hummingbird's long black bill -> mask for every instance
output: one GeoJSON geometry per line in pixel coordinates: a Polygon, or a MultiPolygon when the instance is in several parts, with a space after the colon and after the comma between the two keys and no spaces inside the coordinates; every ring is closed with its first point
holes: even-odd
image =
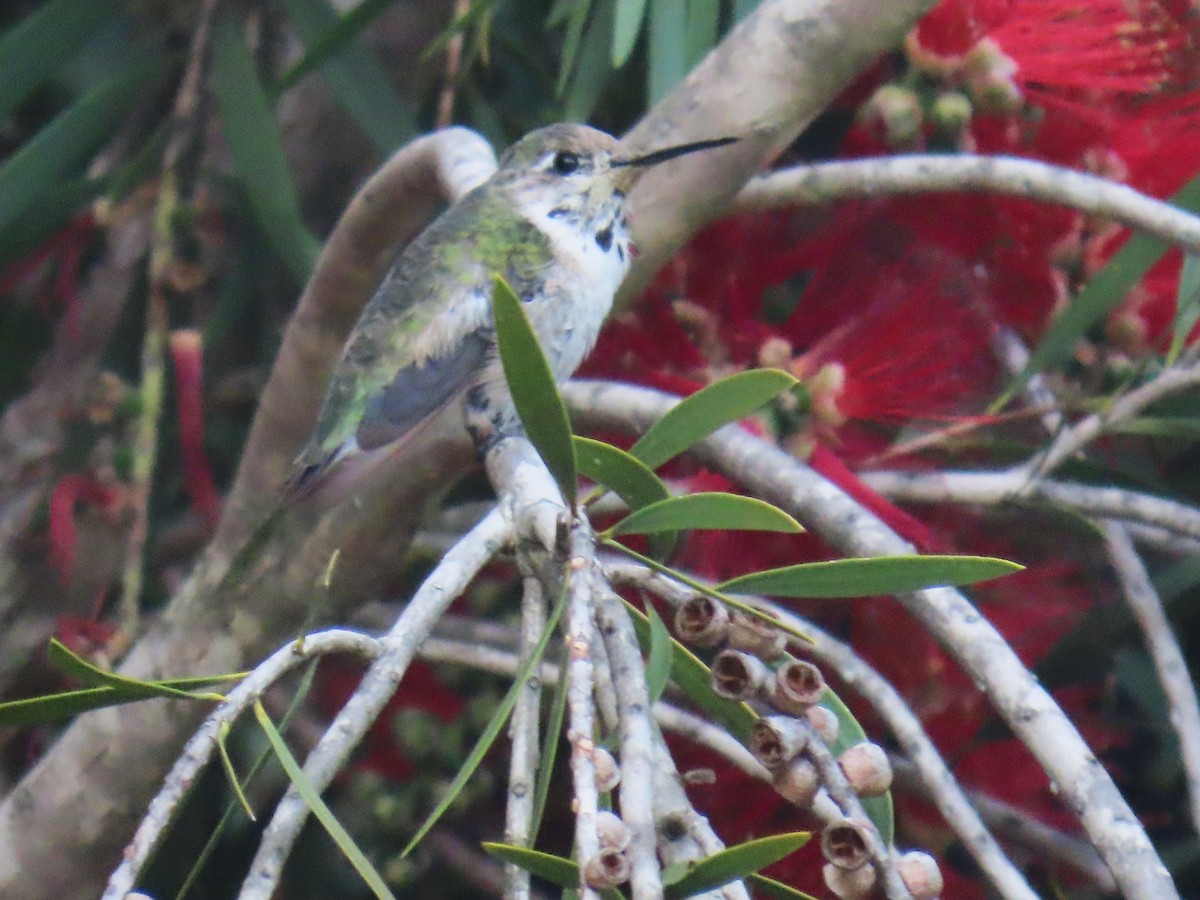
{"type": "Polygon", "coordinates": [[[633,158],[622,160],[614,160],[609,164],[613,167],[642,167],[651,166],[672,159],[695,152],[728,145],[737,142],[740,138],[732,137],[727,137],[679,145],[658,150],[633,158]]]}

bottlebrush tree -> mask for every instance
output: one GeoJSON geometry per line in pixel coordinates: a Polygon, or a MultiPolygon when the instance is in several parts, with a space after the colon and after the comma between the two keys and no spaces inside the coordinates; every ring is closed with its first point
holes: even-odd
{"type": "Polygon", "coordinates": [[[0,804],[0,896],[110,896],[554,896],[1155,898],[1195,894],[1200,801],[1200,712],[1191,671],[1200,517],[1195,471],[1200,365],[1200,51],[1195,8],[1182,0],[762,0],[515,0],[197,3],[173,9],[109,0],[21,0],[0,14],[0,640],[7,795],[0,804]],[[282,490],[350,328],[402,245],[494,171],[497,151],[538,124],[588,119],[640,151],[727,134],[739,143],[654,169],[629,197],[637,258],[596,347],[573,382],[555,387],[504,283],[495,288],[497,339],[524,428],[478,457],[466,439],[424,459],[385,462],[370,487],[341,503],[280,508],[282,490]]]}

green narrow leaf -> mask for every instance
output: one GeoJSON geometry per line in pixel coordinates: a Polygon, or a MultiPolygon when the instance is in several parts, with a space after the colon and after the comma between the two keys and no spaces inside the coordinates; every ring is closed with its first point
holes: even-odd
{"type": "MultiPolygon", "coordinates": [[[[132,679],[97,667],[78,656],[55,638],[51,638],[47,650],[49,661],[63,672],[88,687],[108,687],[126,694],[131,698],[138,699],[161,697],[176,699],[193,699],[223,701],[222,695],[209,692],[201,693],[179,688],[168,682],[132,679]]],[[[227,681],[239,676],[226,676],[219,681],[227,681]]]]}
{"type": "Polygon", "coordinates": [[[300,284],[306,281],[319,251],[319,242],[304,226],[295,189],[287,164],[275,117],[256,72],[254,63],[244,45],[241,28],[231,17],[225,15],[218,18],[213,54],[214,90],[226,138],[235,168],[259,225],[272,248],[300,284]]]}
{"type": "Polygon", "coordinates": [[[759,875],[751,875],[745,880],[763,895],[781,900],[818,900],[813,896],[795,889],[774,879],[759,875]]]}
{"type": "MultiPolygon", "coordinates": [[[[589,503],[603,494],[605,488],[612,490],[634,510],[671,496],[666,486],[651,469],[635,457],[616,447],[593,439],[574,436],[576,463],[580,473],[601,485],[584,500],[589,503]]],[[[678,537],[676,533],[665,531],[653,535],[649,542],[649,555],[657,559],[666,559],[674,549],[678,537]]]]}
{"type": "Polygon", "coordinates": [[[497,276],[494,283],[493,310],[498,348],[506,379],[517,411],[527,435],[556,481],[568,506],[575,507],[577,489],[576,464],[569,420],[548,362],[519,299],[502,277],[497,276]]]}
{"type": "Polygon", "coordinates": [[[639,459],[616,447],[601,441],[579,436],[573,436],[577,469],[580,474],[613,491],[632,509],[636,510],[670,497],[669,490],[657,475],[639,459]]]}
{"type": "MultiPolygon", "coordinates": [[[[564,96],[572,74],[575,68],[575,63],[594,0],[568,0],[563,6],[565,11],[569,13],[569,19],[565,14],[561,20],[566,22],[560,66],[555,92],[560,97],[564,96]]],[[[555,20],[554,13],[553,9],[546,25],[552,27],[560,22],[555,20]]]]}
{"type": "Polygon", "coordinates": [[[657,702],[661,697],[669,681],[674,652],[671,635],[652,604],[647,603],[647,610],[649,629],[649,650],[645,673],[646,683],[651,704],[657,702]]]}
{"type": "Polygon", "coordinates": [[[804,529],[794,518],[771,504],[756,498],[720,492],[703,492],[664,499],[636,509],[613,527],[612,534],[645,534],[666,531],[693,530],[739,530],[801,533],[804,529]]]}
{"type": "Polygon", "coordinates": [[[987,557],[930,555],[846,559],[789,566],[735,577],[717,586],[720,592],[754,593],[797,598],[840,598],[902,593],[937,586],[958,586],[996,578],[1022,570],[1024,566],[1005,560],[987,557]]]}
{"type": "MultiPolygon", "coordinates": [[[[758,717],[747,704],[720,697],[711,688],[711,670],[688,648],[675,639],[671,637],[671,653],[670,679],[706,717],[723,728],[740,741],[746,741],[758,717]]],[[[626,600],[625,605],[631,615],[640,644],[646,653],[650,647],[652,641],[649,618],[626,600]]]]}
{"type": "MultiPolygon", "coordinates": [[[[580,878],[578,864],[573,860],[514,845],[494,842],[484,842],[480,845],[489,854],[504,862],[512,864],[568,891],[572,891],[578,887],[580,878]]],[[[614,887],[598,892],[607,900],[623,900],[623,894],[614,887]]]]}
{"type": "Polygon", "coordinates": [[[278,80],[277,90],[282,91],[292,86],[305,75],[317,69],[354,39],[396,0],[364,0],[332,22],[317,36],[310,40],[306,39],[305,54],[278,80]]]}
{"type": "MultiPolygon", "coordinates": [[[[1166,252],[1168,246],[1160,240],[1135,233],[1057,317],[1032,353],[1028,362],[991,408],[997,409],[1006,403],[1035,375],[1070,358],[1077,340],[1107,315],[1166,252]]],[[[1195,176],[1169,200],[1172,204],[1193,212],[1200,210],[1200,176],[1195,176]]]]}
{"type": "Polygon", "coordinates": [[[322,799],[294,757],[259,700],[254,705],[255,715],[275,754],[292,783],[330,836],[377,898],[395,899],[383,879],[322,799]]]}
{"type": "Polygon", "coordinates": [[[665,97],[673,87],[685,77],[688,71],[687,61],[686,12],[683,0],[651,0],[649,14],[649,41],[647,59],[647,103],[652,106],[665,97]]]}
{"type": "Polygon", "coordinates": [[[1200,256],[1193,254],[1185,254],[1177,295],[1177,307],[1173,327],[1172,341],[1166,357],[1167,365],[1172,364],[1178,357],[1191,331],[1200,317],[1200,256]]]}
{"type": "Polygon", "coordinates": [[[118,687],[110,685],[62,692],[0,703],[0,727],[46,724],[95,710],[165,696],[177,699],[178,694],[162,691],[163,687],[186,691],[183,696],[189,699],[216,699],[217,695],[196,694],[191,691],[233,680],[226,678],[183,679],[154,683],[136,683],[138,687],[118,687]],[[154,689],[146,690],[139,685],[151,685],[154,689]]]}
{"type": "Polygon", "coordinates": [[[401,858],[407,857],[455,800],[472,776],[503,729],[519,696],[532,672],[540,664],[550,639],[565,608],[570,570],[564,577],[562,590],[541,637],[529,657],[516,673],[512,684],[499,704],[475,745],[446,791],[442,799],[426,818],[414,836],[401,853],[401,858]]]}
{"type": "MultiPolygon", "coordinates": [[[[340,104],[353,118],[382,154],[387,154],[413,136],[417,132],[415,112],[397,95],[387,72],[371,49],[351,36],[326,58],[320,67],[322,75],[340,104]]],[[[328,30],[339,23],[340,19],[326,0],[285,0],[288,16],[306,45],[314,45],[328,30]]]]}
{"type": "Polygon", "coordinates": [[[682,400],[649,429],[631,448],[630,453],[641,460],[651,469],[655,469],[724,426],[750,415],[783,391],[795,386],[799,382],[788,373],[774,369],[758,369],[739,373],[716,382],[682,400]]]}
{"type": "MultiPolygon", "coordinates": [[[[632,52],[642,28],[646,9],[646,0],[616,0],[616,5],[613,25],[612,64],[614,68],[619,68],[625,64],[632,52]]],[[[716,9],[716,3],[710,3],[716,9]]]]}
{"type": "Polygon", "coordinates": [[[112,133],[138,99],[153,91],[170,69],[171,60],[157,60],[147,64],[134,65],[102,83],[57,116],[0,165],[0,231],[21,221],[32,207],[57,189],[61,182],[84,164],[102,141],[112,133]]]}
{"type": "Polygon", "coordinates": [[[222,721],[218,727],[217,744],[218,752],[224,772],[237,801],[250,821],[256,822],[257,818],[244,792],[232,760],[228,752],[227,742],[231,727],[227,721],[222,721]]]}
{"type": "Polygon", "coordinates": [[[678,881],[665,887],[665,897],[669,900],[678,900],[720,887],[733,881],[743,879],[784,858],[805,845],[812,838],[809,832],[795,832],[770,836],[753,840],[728,848],[698,862],[678,881]]]}
{"type": "Polygon", "coordinates": [[[1120,422],[1113,430],[1118,433],[1127,434],[1136,434],[1193,441],[1200,440],[1200,419],[1173,416],[1163,417],[1137,417],[1120,422]]]}
{"type": "Polygon", "coordinates": [[[685,60],[689,71],[697,65],[717,43],[719,31],[720,3],[709,0],[686,0],[685,60]]]}
{"type": "Polygon", "coordinates": [[[612,39],[613,0],[597,0],[582,35],[574,69],[569,78],[564,94],[565,105],[562,117],[568,121],[585,121],[589,119],[611,77],[612,71],[609,51],[612,39]]]}
{"type": "Polygon", "coordinates": [[[114,11],[115,3],[110,0],[55,0],[42,5],[8,30],[0,40],[0,120],[6,119],[38,86],[45,82],[114,11]]]}
{"type": "MultiPolygon", "coordinates": [[[[222,815],[210,833],[203,848],[190,861],[189,870],[175,895],[175,900],[185,900],[212,854],[216,849],[226,829],[232,821],[234,813],[240,808],[236,799],[226,803],[222,815]]],[[[279,730],[285,733],[296,713],[300,710],[309,694],[320,662],[320,658],[314,658],[306,666],[292,698],[280,721],[279,730]]],[[[250,785],[260,770],[273,755],[272,750],[268,747],[260,750],[238,789],[250,785]]]]}

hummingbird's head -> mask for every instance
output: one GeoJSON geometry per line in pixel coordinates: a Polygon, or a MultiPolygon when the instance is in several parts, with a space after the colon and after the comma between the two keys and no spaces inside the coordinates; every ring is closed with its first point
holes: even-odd
{"type": "Polygon", "coordinates": [[[516,143],[502,156],[494,180],[513,192],[517,205],[528,209],[550,205],[551,209],[576,220],[591,222],[622,214],[626,193],[650,166],[689,153],[734,142],[737,138],[725,138],[679,145],[640,155],[633,155],[620,140],[602,131],[581,124],[559,123],[533,131],[516,143]]]}

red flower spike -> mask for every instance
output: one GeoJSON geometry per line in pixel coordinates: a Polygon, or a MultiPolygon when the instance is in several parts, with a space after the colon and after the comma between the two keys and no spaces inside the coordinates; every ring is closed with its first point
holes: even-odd
{"type": "Polygon", "coordinates": [[[179,422],[179,429],[185,481],[192,509],[211,525],[215,526],[220,515],[221,502],[214,483],[204,446],[204,430],[202,392],[202,345],[200,333],[192,328],[173,331],[169,337],[175,377],[179,422]]]}
{"type": "Polygon", "coordinates": [[[49,556],[51,565],[56,569],[63,584],[68,582],[75,559],[78,535],[74,518],[76,506],[82,502],[95,506],[108,513],[115,512],[124,501],[124,493],[119,488],[102,484],[91,476],[80,474],[73,474],[62,477],[56,485],[49,501],[49,556]]]}
{"type": "MultiPolygon", "coordinates": [[[[79,337],[79,319],[83,298],[77,288],[83,256],[97,231],[94,215],[90,211],[81,215],[54,234],[24,258],[9,265],[0,276],[0,293],[10,293],[23,283],[37,279],[51,260],[57,257],[57,269],[52,282],[52,296],[60,302],[65,310],[68,333],[73,340],[79,337]]],[[[39,300],[39,306],[48,316],[52,302],[39,300]]]]}

